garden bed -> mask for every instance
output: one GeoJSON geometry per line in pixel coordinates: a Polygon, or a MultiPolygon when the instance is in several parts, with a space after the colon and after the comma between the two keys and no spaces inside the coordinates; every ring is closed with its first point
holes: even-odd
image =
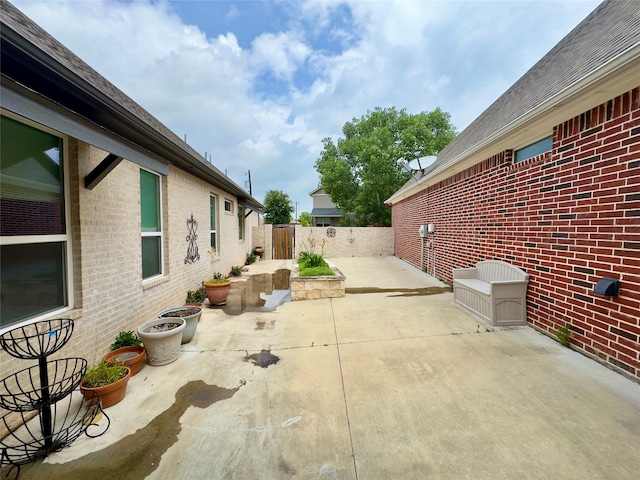
{"type": "Polygon", "coordinates": [[[346,278],[335,266],[330,265],[335,275],[333,276],[311,276],[301,277],[299,274],[298,262],[294,261],[292,266],[290,278],[290,293],[292,301],[296,301],[325,298],[336,298],[345,296],[345,282],[346,278]]]}

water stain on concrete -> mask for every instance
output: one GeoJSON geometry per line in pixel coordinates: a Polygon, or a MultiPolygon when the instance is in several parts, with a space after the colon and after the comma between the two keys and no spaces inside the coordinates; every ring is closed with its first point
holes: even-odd
{"type": "Polygon", "coordinates": [[[143,428],[102,450],[88,454],[76,460],[62,464],[45,464],[41,461],[23,466],[20,473],[20,480],[52,480],[56,479],[75,480],[110,478],[121,480],[137,480],[145,478],[158,468],[163,454],[177,441],[181,429],[180,418],[190,406],[205,408],[219,401],[231,398],[241,388],[229,389],[207,384],[202,381],[190,381],[176,392],[174,404],[143,428]]]}
{"type": "Polygon", "coordinates": [[[385,288],[371,287],[349,288],[344,289],[346,294],[357,294],[380,293],[399,293],[396,295],[390,295],[390,297],[399,297],[422,296],[435,295],[450,292],[453,290],[449,285],[445,287],[428,287],[411,289],[413,288],[385,288]]]}
{"type": "Polygon", "coordinates": [[[279,357],[274,355],[268,350],[263,350],[259,353],[249,355],[247,354],[243,359],[245,362],[250,361],[255,365],[262,368],[266,368],[271,365],[276,364],[280,359],[279,357]]]}
{"type": "Polygon", "coordinates": [[[261,274],[251,275],[238,281],[233,281],[226,304],[222,306],[212,308],[220,308],[228,315],[238,315],[250,311],[266,312],[273,311],[284,302],[290,301],[290,291],[289,282],[291,270],[287,269],[280,269],[272,274],[261,274]]]}

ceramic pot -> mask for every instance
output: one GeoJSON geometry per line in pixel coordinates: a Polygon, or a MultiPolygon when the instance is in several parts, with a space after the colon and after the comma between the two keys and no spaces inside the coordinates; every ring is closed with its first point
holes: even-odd
{"type": "Polygon", "coordinates": [[[102,408],[107,408],[120,402],[125,397],[127,385],[131,375],[131,370],[127,366],[127,372],[126,376],[111,384],[98,387],[86,387],[83,380],[80,384],[80,389],[86,401],[94,399],[92,392],[98,393],[102,408]]]}
{"type": "Polygon", "coordinates": [[[182,318],[174,318],[172,319],[159,319],[148,322],[140,326],[137,331],[138,335],[142,340],[147,354],[147,360],[150,366],[155,366],[165,365],[175,361],[179,357],[182,334],[187,322],[182,318]]]}
{"type": "Polygon", "coordinates": [[[112,351],[106,354],[103,358],[105,363],[118,362],[124,362],[131,370],[131,376],[135,376],[141,369],[143,365],[143,360],[145,356],[145,350],[144,346],[125,346],[112,351]]]}
{"type": "Polygon", "coordinates": [[[204,284],[206,292],[207,297],[211,305],[223,305],[226,303],[227,299],[231,286],[230,282],[220,283],[211,283],[205,282],[204,284]]]}
{"type": "Polygon", "coordinates": [[[191,306],[176,307],[161,311],[158,315],[158,319],[169,319],[182,318],[186,321],[186,325],[182,333],[182,338],[181,343],[184,344],[189,342],[193,338],[203,309],[199,306],[191,306]],[[197,310],[197,313],[187,314],[183,314],[179,312],[189,313],[187,312],[191,310],[197,310]]]}

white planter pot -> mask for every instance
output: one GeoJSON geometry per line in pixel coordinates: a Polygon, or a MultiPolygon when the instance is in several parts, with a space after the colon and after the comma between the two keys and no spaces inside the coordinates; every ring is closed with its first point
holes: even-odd
{"type": "Polygon", "coordinates": [[[188,343],[193,338],[202,312],[202,308],[194,306],[183,306],[179,307],[176,307],[161,311],[158,315],[158,319],[168,320],[184,318],[186,322],[186,326],[182,333],[182,344],[188,343]],[[199,311],[195,314],[176,317],[165,316],[163,315],[179,311],[187,310],[190,309],[196,309],[199,311]]]}
{"type": "Polygon", "coordinates": [[[142,340],[147,354],[147,358],[149,365],[156,366],[165,365],[174,362],[179,356],[182,337],[182,333],[186,326],[186,321],[182,318],[170,318],[150,321],[140,326],[137,331],[138,335],[142,340]],[[176,325],[171,328],[165,328],[172,325],[176,325]]]}

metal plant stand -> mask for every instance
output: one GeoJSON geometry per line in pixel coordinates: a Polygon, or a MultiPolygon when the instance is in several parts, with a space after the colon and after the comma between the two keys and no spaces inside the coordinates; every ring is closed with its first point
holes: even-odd
{"type": "Polygon", "coordinates": [[[110,420],[103,411],[98,394],[86,400],[77,388],[87,370],[87,360],[80,358],[67,358],[47,361],[47,357],[61,349],[70,340],[74,325],[72,319],[52,319],[12,329],[0,336],[0,347],[13,357],[26,360],[38,360],[37,364],[6,377],[0,381],[0,407],[9,413],[2,414],[0,427],[9,433],[0,442],[0,465],[9,465],[18,469],[16,478],[19,473],[20,465],[36,461],[68,446],[83,433],[90,437],[102,435],[109,428],[110,420]],[[99,427],[95,421],[100,412],[107,419],[106,427],[99,427]]]}

